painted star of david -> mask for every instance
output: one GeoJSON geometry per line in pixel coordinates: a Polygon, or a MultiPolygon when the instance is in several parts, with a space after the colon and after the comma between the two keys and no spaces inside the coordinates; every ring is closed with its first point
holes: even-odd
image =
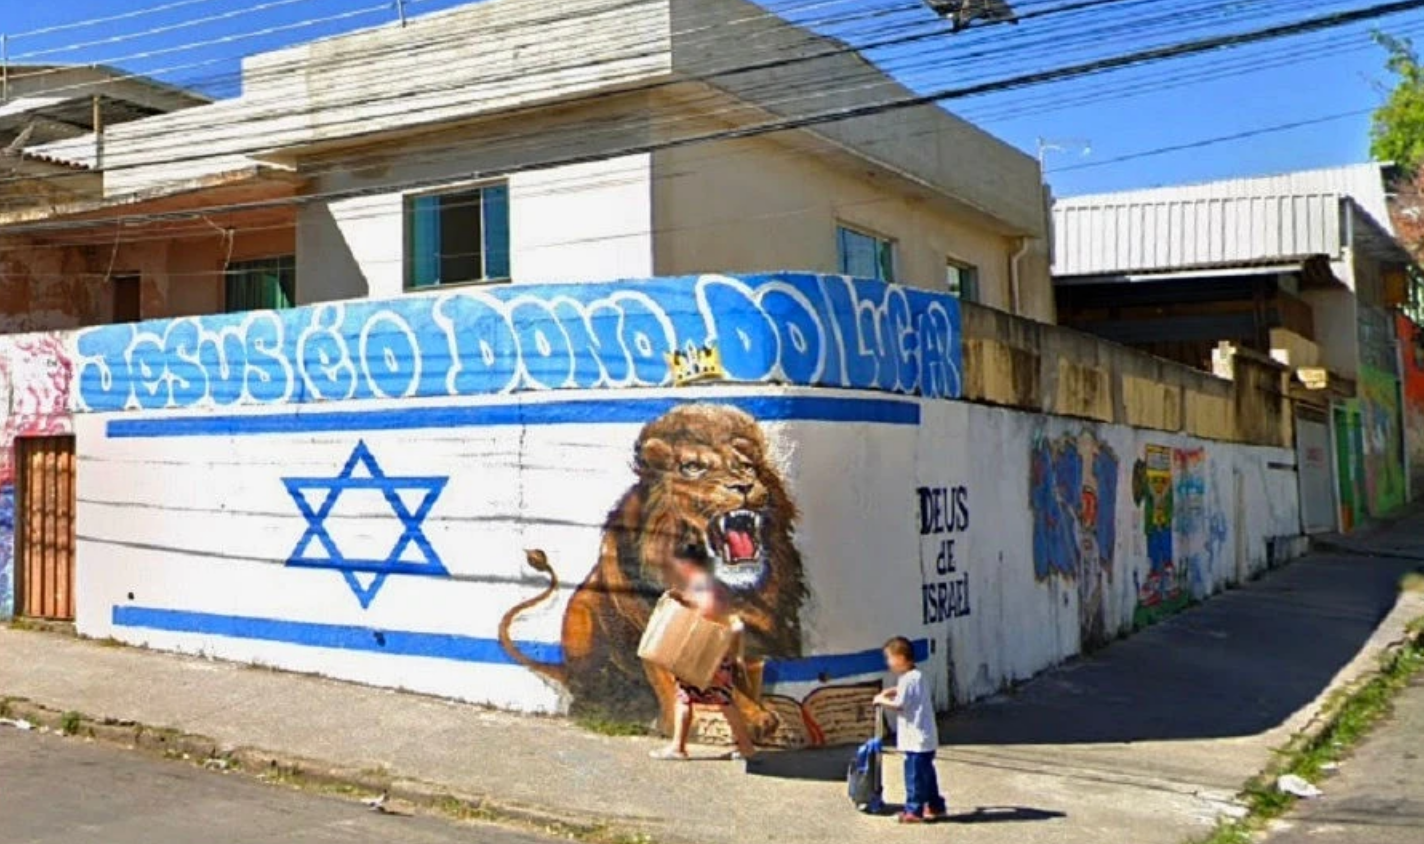
{"type": "Polygon", "coordinates": [[[307,526],[286,564],[293,567],[328,569],[341,572],[363,609],[368,609],[390,574],[448,577],[448,572],[421,527],[448,482],[449,477],[389,477],[384,473],[365,443],[360,441],[338,475],[331,478],[290,477],[281,480],[307,522],[307,526]],[[378,490],[389,504],[396,518],[404,529],[387,555],[383,559],[346,556],[328,533],[326,522],[342,493],[355,490],[378,490]],[[401,493],[414,493],[419,499],[412,509],[401,493]],[[361,575],[370,575],[369,580],[363,583],[361,575]],[[322,499],[314,507],[313,499],[322,499]]]}

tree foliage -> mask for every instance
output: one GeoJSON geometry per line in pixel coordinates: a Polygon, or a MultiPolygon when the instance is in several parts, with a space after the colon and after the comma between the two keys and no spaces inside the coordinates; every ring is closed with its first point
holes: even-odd
{"type": "Polygon", "coordinates": [[[1377,31],[1374,38],[1388,53],[1386,67],[1395,78],[1395,84],[1382,105],[1374,112],[1371,131],[1371,154],[1376,160],[1392,162],[1411,172],[1415,172],[1424,161],[1424,71],[1411,39],[1394,37],[1377,31]]]}

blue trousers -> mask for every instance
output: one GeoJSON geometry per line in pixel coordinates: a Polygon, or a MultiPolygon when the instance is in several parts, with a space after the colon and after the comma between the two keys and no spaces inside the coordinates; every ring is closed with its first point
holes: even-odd
{"type": "Polygon", "coordinates": [[[946,809],[946,802],[940,791],[936,770],[934,766],[935,751],[920,753],[904,753],[904,763],[906,790],[905,813],[921,814],[927,809],[936,813],[944,813],[946,809]]]}

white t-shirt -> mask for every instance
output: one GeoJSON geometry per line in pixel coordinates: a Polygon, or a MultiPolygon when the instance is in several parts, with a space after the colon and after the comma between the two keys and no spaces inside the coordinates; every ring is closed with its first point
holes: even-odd
{"type": "Polygon", "coordinates": [[[939,745],[934,707],[924,690],[922,673],[917,669],[913,669],[900,676],[897,685],[897,697],[896,746],[899,751],[918,753],[936,751],[939,745]]]}

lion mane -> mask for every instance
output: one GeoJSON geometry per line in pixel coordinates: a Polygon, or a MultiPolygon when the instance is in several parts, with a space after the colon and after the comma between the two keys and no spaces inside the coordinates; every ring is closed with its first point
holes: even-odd
{"type": "MultiPolygon", "coordinates": [[[[801,656],[800,610],[807,596],[802,560],[792,538],[799,515],[781,476],[768,458],[765,438],[756,421],[745,411],[726,405],[699,403],[679,406],[644,426],[633,449],[636,481],[609,514],[604,525],[599,559],[570,599],[562,624],[563,665],[539,663],[520,651],[510,632],[517,617],[550,598],[559,588],[558,578],[543,551],[528,551],[528,564],[549,579],[543,593],[512,608],[503,618],[499,633],[502,646],[514,661],[560,683],[571,696],[571,712],[668,723],[674,699],[673,678],[666,672],[645,664],[636,656],[637,646],[659,596],[667,589],[680,586],[671,562],[674,549],[687,542],[702,542],[711,554],[711,573],[731,591],[733,608],[745,624],[745,648],[750,661],[801,656]]],[[[737,698],[756,732],[764,735],[775,727],[775,719],[755,701],[752,684],[739,682],[737,698]]]]}

